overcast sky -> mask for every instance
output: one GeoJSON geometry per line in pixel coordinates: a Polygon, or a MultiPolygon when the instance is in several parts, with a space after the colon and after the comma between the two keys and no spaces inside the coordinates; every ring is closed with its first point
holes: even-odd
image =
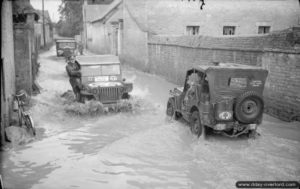
{"type": "MultiPolygon", "coordinates": [[[[57,22],[59,20],[59,16],[60,16],[58,12],[59,5],[61,4],[61,0],[44,0],[44,9],[48,11],[52,21],[55,22],[57,22]]],[[[32,6],[36,9],[42,10],[42,0],[30,0],[32,6]]]]}

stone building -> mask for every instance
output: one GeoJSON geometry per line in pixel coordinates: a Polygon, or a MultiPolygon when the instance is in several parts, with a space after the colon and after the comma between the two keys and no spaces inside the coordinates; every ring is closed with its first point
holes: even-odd
{"type": "Polygon", "coordinates": [[[1,14],[1,143],[5,142],[4,141],[4,128],[8,126],[10,117],[12,110],[13,93],[15,95],[15,76],[14,53],[14,45],[13,41],[14,41],[12,33],[13,33],[12,7],[12,1],[4,0],[2,1],[1,14]]]}
{"type": "Polygon", "coordinates": [[[29,0],[15,0],[13,1],[6,0],[2,1],[1,14],[1,85],[1,143],[4,143],[4,128],[10,125],[12,113],[12,106],[14,98],[14,94],[21,89],[25,89],[29,95],[32,93],[32,89],[37,67],[36,68],[38,50],[36,45],[36,41],[34,31],[34,23],[38,20],[39,16],[38,15],[31,5],[29,0]]]}
{"type": "Polygon", "coordinates": [[[25,89],[28,94],[31,95],[33,91],[33,86],[35,77],[37,73],[37,64],[38,50],[36,40],[37,42],[34,27],[35,22],[39,20],[39,16],[34,8],[31,5],[29,0],[14,0],[13,3],[13,17],[14,53],[15,66],[16,86],[16,91],[23,89],[25,89]]]}
{"type": "Polygon", "coordinates": [[[88,4],[88,0],[84,0],[83,8],[82,9],[83,19],[83,23],[82,40],[84,44],[85,48],[89,48],[91,43],[92,43],[91,30],[90,31],[91,26],[91,22],[99,17],[109,6],[110,5],[104,4],[88,4]]]}
{"type": "Polygon", "coordinates": [[[85,3],[83,7],[84,17],[84,29],[86,37],[86,47],[91,51],[100,54],[113,54],[117,55],[121,53],[122,39],[121,31],[123,22],[122,17],[122,0],[116,0],[109,4],[89,4],[85,3]]]}
{"type": "Polygon", "coordinates": [[[202,3],[197,0],[126,0],[125,2],[132,12],[142,17],[147,25],[158,34],[187,35],[206,35],[210,36],[233,35],[252,35],[268,33],[272,31],[276,31],[288,28],[300,23],[299,10],[299,0],[211,0],[206,0],[202,10],[199,8],[202,3]]]}
{"type": "Polygon", "coordinates": [[[124,58],[131,62],[142,62],[147,64],[147,48],[148,35],[156,34],[163,35],[175,35],[179,36],[186,35],[225,37],[232,36],[236,36],[263,35],[270,32],[282,30],[294,26],[300,25],[300,8],[298,0],[212,0],[206,1],[202,11],[200,5],[199,1],[187,0],[123,0],[124,8],[124,38],[123,43],[127,45],[124,48],[124,58]]]}

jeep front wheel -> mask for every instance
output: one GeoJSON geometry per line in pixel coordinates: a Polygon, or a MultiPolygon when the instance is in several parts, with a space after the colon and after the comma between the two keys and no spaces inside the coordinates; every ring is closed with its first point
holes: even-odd
{"type": "Polygon", "coordinates": [[[263,104],[263,99],[257,94],[253,91],[249,91],[241,95],[237,100],[235,106],[235,115],[237,120],[244,123],[252,123],[256,121],[263,113],[264,103],[263,104]]]}
{"type": "Polygon", "coordinates": [[[201,123],[200,116],[198,111],[194,111],[192,114],[190,124],[191,128],[191,132],[197,136],[198,137],[200,137],[202,135],[203,138],[206,139],[206,127],[202,124],[201,123]]]}

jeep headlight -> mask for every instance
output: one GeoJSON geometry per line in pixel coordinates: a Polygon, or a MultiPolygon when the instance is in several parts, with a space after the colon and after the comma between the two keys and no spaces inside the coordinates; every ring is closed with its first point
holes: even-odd
{"type": "Polygon", "coordinates": [[[112,81],[116,81],[118,79],[117,76],[110,76],[109,80],[110,79],[112,81]]]}
{"type": "Polygon", "coordinates": [[[225,112],[220,112],[219,114],[219,118],[223,120],[230,120],[232,117],[232,113],[227,111],[223,111],[225,112]]]}

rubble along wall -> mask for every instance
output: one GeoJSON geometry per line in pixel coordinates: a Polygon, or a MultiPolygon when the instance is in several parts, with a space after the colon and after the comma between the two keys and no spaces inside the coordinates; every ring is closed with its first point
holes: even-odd
{"type": "Polygon", "coordinates": [[[208,64],[214,61],[225,62],[231,62],[241,64],[260,66],[264,67],[270,72],[267,80],[264,94],[266,105],[266,110],[269,114],[284,120],[289,120],[300,115],[300,44],[299,39],[300,28],[292,28],[287,30],[266,35],[260,36],[236,37],[217,37],[195,36],[150,36],[148,42],[148,50],[149,60],[148,64],[143,64],[143,70],[148,70],[152,73],[164,76],[167,80],[181,85],[183,84],[186,70],[192,67],[199,65],[208,64]]]}

